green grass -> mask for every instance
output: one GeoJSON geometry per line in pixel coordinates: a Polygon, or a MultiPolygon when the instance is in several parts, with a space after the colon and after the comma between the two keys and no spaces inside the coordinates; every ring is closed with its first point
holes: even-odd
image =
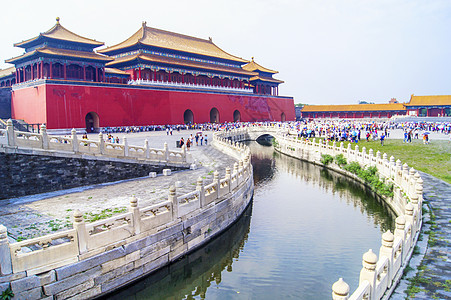
{"type": "MultiPolygon", "coordinates": [[[[393,155],[397,161],[397,159],[401,160],[403,164],[406,163],[415,169],[429,174],[446,182],[451,183],[451,144],[444,140],[432,140],[429,145],[424,145],[422,140],[415,140],[411,143],[405,143],[401,140],[392,140],[388,139],[385,142],[383,147],[378,141],[373,141],[367,142],[363,140],[358,143],[360,152],[363,147],[366,147],[368,153],[369,149],[373,149],[375,156],[377,151],[381,151],[381,156],[387,152],[388,158],[393,155]]],[[[348,142],[344,142],[344,147],[347,147],[348,142]]],[[[352,144],[352,148],[354,148],[356,144],[352,144]]]]}

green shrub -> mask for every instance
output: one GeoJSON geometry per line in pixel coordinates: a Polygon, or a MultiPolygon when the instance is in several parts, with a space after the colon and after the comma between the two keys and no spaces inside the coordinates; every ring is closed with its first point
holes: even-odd
{"type": "Polygon", "coordinates": [[[345,165],[347,165],[347,161],[345,157],[344,158],[343,154],[340,154],[336,156],[335,159],[336,164],[341,167],[345,165]]]}
{"type": "Polygon", "coordinates": [[[359,174],[361,170],[361,166],[356,162],[352,162],[348,164],[344,166],[343,165],[343,169],[347,171],[352,173],[353,174],[357,175],[359,174]]]}
{"type": "Polygon", "coordinates": [[[329,165],[334,160],[332,156],[327,154],[322,154],[321,157],[321,163],[325,165],[329,165]]]}

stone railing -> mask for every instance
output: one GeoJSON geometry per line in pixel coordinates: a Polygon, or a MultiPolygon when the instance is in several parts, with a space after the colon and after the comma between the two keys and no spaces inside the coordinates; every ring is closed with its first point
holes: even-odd
{"type": "MultiPolygon", "coordinates": [[[[232,153],[239,161],[225,171],[225,176],[221,178],[218,171],[214,171],[214,180],[206,185],[199,176],[195,190],[183,195],[177,195],[175,187],[171,187],[166,201],[146,207],[139,207],[136,197],[131,198],[128,212],[91,223],[85,223],[82,212],[76,210],[73,214],[73,229],[18,242],[9,243],[6,226],[0,225],[0,293],[9,287],[17,298],[39,299],[51,296],[60,299],[68,298],[76,295],[80,298],[89,298],[109,292],[163,266],[205,243],[232,224],[241,214],[250,202],[253,192],[253,175],[249,148],[226,141],[219,132],[214,134],[212,144],[221,151],[232,153]]],[[[42,142],[42,136],[32,136],[42,142]]]]}
{"type": "Polygon", "coordinates": [[[164,81],[152,80],[139,79],[137,80],[132,80],[128,81],[128,85],[145,85],[154,86],[183,88],[196,89],[207,89],[220,91],[233,92],[249,93],[253,93],[253,90],[248,88],[219,86],[207,85],[190,83],[168,82],[164,81]]]}
{"type": "MultiPolygon", "coordinates": [[[[334,157],[340,154],[350,162],[358,162],[362,167],[373,166],[377,167],[378,173],[381,180],[388,184],[394,184],[393,197],[385,197],[381,196],[397,215],[394,233],[387,231],[382,236],[382,244],[379,251],[379,258],[371,249],[363,255],[363,267],[360,273],[359,286],[353,294],[349,297],[349,285],[340,278],[332,287],[332,297],[336,300],[350,299],[355,300],[365,299],[370,300],[376,300],[389,297],[402,275],[404,269],[408,263],[419,235],[422,223],[423,181],[418,172],[392,157],[388,158],[387,154],[382,154],[378,151],[375,155],[371,148],[368,152],[364,146],[360,152],[358,144],[353,150],[350,143],[346,149],[341,142],[339,146],[334,141],[332,145],[320,139],[317,143],[315,139],[309,140],[301,139],[288,135],[277,135],[277,150],[290,156],[317,164],[322,165],[321,160],[323,153],[334,157]]],[[[333,163],[326,166],[364,183],[358,177],[341,169],[333,163]]]]}
{"type": "Polygon", "coordinates": [[[79,139],[75,129],[72,129],[72,133],[71,137],[54,136],[48,134],[45,125],[41,125],[40,133],[35,133],[15,131],[11,120],[7,121],[7,129],[0,129],[0,146],[15,148],[29,148],[47,151],[52,151],[76,154],[77,155],[85,155],[100,156],[108,158],[116,158],[156,162],[163,162],[168,164],[183,165],[187,165],[191,161],[190,156],[185,147],[178,151],[173,151],[168,149],[166,142],[163,149],[156,149],[150,148],[148,140],[146,140],[144,146],[135,146],[129,145],[125,136],[122,144],[114,143],[110,143],[104,140],[102,132],[98,134],[98,140],[83,139],[79,139]]]}

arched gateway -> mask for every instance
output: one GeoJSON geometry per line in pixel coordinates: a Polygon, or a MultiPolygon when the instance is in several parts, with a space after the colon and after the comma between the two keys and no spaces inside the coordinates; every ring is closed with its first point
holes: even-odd
{"type": "Polygon", "coordinates": [[[184,124],[192,124],[194,123],[194,119],[193,112],[189,109],[187,109],[184,113],[184,124]]]}
{"type": "Polygon", "coordinates": [[[239,110],[235,110],[233,114],[233,118],[234,122],[240,122],[241,120],[241,114],[239,110]]]}
{"type": "Polygon", "coordinates": [[[95,132],[96,132],[99,127],[99,117],[97,113],[93,112],[89,112],[85,117],[86,130],[88,133],[95,132]]]}
{"type": "Polygon", "coordinates": [[[214,107],[214,108],[211,109],[210,114],[210,123],[218,123],[220,122],[219,113],[218,109],[214,107]]]}
{"type": "Polygon", "coordinates": [[[284,122],[286,121],[286,117],[284,112],[282,112],[281,117],[281,121],[284,122]]]}

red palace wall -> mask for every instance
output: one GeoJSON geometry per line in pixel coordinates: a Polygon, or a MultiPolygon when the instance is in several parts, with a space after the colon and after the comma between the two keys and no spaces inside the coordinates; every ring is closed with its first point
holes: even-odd
{"type": "Polygon", "coordinates": [[[47,115],[46,108],[46,89],[44,85],[41,85],[33,87],[12,91],[11,102],[11,117],[14,119],[21,119],[26,120],[26,122],[30,124],[45,123],[47,115]],[[19,99],[19,101],[15,101],[15,99],[19,99]]]}
{"type": "Polygon", "coordinates": [[[194,114],[194,123],[203,123],[210,122],[210,110],[215,107],[219,112],[219,122],[233,122],[233,115],[235,110],[239,110],[242,122],[263,121],[280,121],[283,112],[286,120],[295,120],[294,100],[291,98],[256,95],[242,95],[205,93],[193,92],[116,87],[50,84],[46,83],[32,87],[26,87],[15,91],[12,96],[12,116],[16,119],[23,119],[29,123],[46,123],[48,129],[73,128],[85,128],[85,116],[92,111],[99,115],[99,127],[118,126],[180,124],[184,123],[184,112],[189,108],[194,114]]]}

